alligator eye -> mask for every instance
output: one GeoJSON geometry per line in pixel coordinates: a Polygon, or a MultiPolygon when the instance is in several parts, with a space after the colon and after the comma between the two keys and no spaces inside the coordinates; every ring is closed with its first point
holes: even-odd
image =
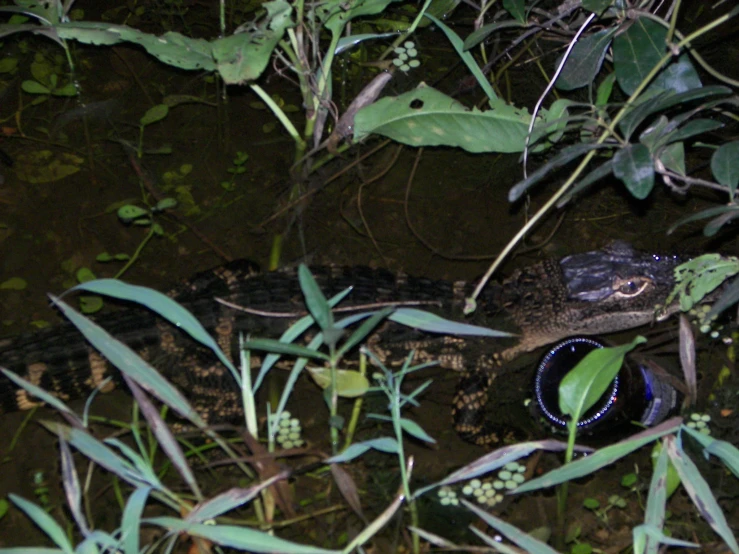
{"type": "Polygon", "coordinates": [[[651,283],[650,279],[642,277],[636,277],[638,278],[624,279],[617,278],[614,283],[614,291],[618,294],[625,297],[632,297],[638,295],[643,292],[646,287],[651,283]]]}

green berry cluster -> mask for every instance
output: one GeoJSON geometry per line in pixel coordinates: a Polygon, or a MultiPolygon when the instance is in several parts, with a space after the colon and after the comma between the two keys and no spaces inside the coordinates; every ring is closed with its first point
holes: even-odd
{"type": "Polygon", "coordinates": [[[480,504],[490,507],[494,506],[503,500],[505,491],[513,490],[523,483],[525,479],[524,474],[526,467],[516,462],[512,462],[507,464],[500,470],[495,478],[477,479],[473,479],[466,484],[462,489],[462,493],[467,496],[472,496],[480,504]]]}
{"type": "Polygon", "coordinates": [[[277,434],[275,440],[283,448],[287,449],[302,446],[304,442],[301,436],[302,430],[300,422],[297,418],[292,418],[290,412],[284,410],[280,415],[277,434]]]}
{"type": "Polygon", "coordinates": [[[413,68],[420,66],[420,60],[415,59],[418,53],[413,42],[411,41],[406,41],[403,46],[399,46],[393,49],[397,57],[393,60],[393,64],[400,69],[400,71],[406,72],[413,68]]]}
{"type": "Polygon", "coordinates": [[[692,413],[689,418],[690,421],[685,425],[703,434],[710,435],[711,431],[707,424],[711,421],[711,416],[707,414],[697,413],[692,413]]]}
{"type": "Polygon", "coordinates": [[[723,325],[718,325],[716,322],[716,316],[709,318],[708,314],[711,309],[711,305],[703,305],[695,306],[689,310],[688,314],[695,318],[699,326],[700,332],[709,336],[714,339],[718,338],[723,327],[723,325]]]}
{"type": "Polygon", "coordinates": [[[459,506],[459,500],[455,491],[449,486],[445,485],[439,488],[437,495],[440,499],[441,505],[446,506],[459,506]]]}

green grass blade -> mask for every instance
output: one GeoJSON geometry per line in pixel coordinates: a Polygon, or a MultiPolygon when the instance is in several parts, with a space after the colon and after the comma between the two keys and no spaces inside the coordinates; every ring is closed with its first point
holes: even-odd
{"type": "Polygon", "coordinates": [[[713,455],[719,458],[731,471],[735,477],[739,478],[739,449],[730,443],[720,440],[714,438],[694,430],[686,426],[682,426],[681,432],[686,432],[704,447],[706,455],[713,455]]]}
{"type": "Polygon", "coordinates": [[[141,527],[141,517],[151,490],[147,485],[136,489],[129,497],[126,503],[122,517],[121,524],[121,536],[123,551],[127,554],[138,554],[140,551],[140,533],[138,532],[141,527]]]}
{"type": "Polygon", "coordinates": [[[170,517],[157,517],[144,520],[145,523],[157,525],[168,529],[173,532],[182,532],[209,540],[222,546],[240,549],[256,553],[270,554],[276,552],[284,554],[338,554],[342,551],[331,550],[294,543],[251,528],[228,525],[208,525],[190,522],[170,517]]]}
{"type": "Polygon", "coordinates": [[[499,337],[509,337],[513,336],[512,334],[479,326],[467,324],[445,319],[429,312],[412,308],[397,308],[388,318],[391,320],[404,325],[424,331],[434,333],[470,336],[499,337]]]}
{"type": "Polygon", "coordinates": [[[703,478],[694,463],[684,452],[680,441],[674,437],[666,437],[666,450],[688,494],[701,515],[714,530],[725,542],[734,554],[739,554],[739,546],[718,503],[712,493],[708,484],[703,478]]]}
{"type": "Polygon", "coordinates": [[[221,350],[217,343],[194,316],[189,311],[167,296],[157,291],[145,287],[133,285],[114,279],[99,279],[80,284],[69,291],[82,290],[138,303],[145,306],[187,333],[194,339],[212,350],[223,364],[229,369],[238,384],[240,377],[234,366],[221,350]]]}
{"type": "Polygon", "coordinates": [[[628,439],[601,449],[586,457],[582,458],[523,484],[511,493],[515,494],[532,491],[549,487],[586,476],[612,463],[664,435],[676,432],[680,427],[681,418],[673,418],[661,424],[638,434],[628,439]]]}
{"type": "Polygon", "coordinates": [[[14,373],[0,366],[0,371],[9,379],[17,385],[53,408],[58,411],[65,414],[70,417],[82,427],[82,423],[74,412],[64,403],[50,393],[26,380],[14,373]]]}
{"type": "Polygon", "coordinates": [[[315,279],[306,265],[301,263],[298,269],[298,276],[301,289],[305,298],[306,306],[320,328],[324,332],[332,328],[334,322],[333,315],[326,299],[315,279]]]}
{"type": "Polygon", "coordinates": [[[10,493],[9,497],[62,551],[68,554],[73,554],[74,550],[72,544],[70,543],[64,530],[45,510],[33,503],[17,495],[10,493]]]}
{"type": "Polygon", "coordinates": [[[131,348],[114,338],[98,325],[80,314],[56,297],[51,296],[52,300],[68,319],[80,330],[87,340],[115,366],[134,380],[143,388],[176,411],[180,415],[199,427],[205,426],[204,422],[182,394],[159,373],[151,366],[140,358],[131,348]]]}
{"type": "Polygon", "coordinates": [[[532,537],[528,534],[479,508],[470,502],[463,499],[462,503],[485,522],[525,551],[530,554],[557,554],[557,552],[546,544],[532,537]]]}

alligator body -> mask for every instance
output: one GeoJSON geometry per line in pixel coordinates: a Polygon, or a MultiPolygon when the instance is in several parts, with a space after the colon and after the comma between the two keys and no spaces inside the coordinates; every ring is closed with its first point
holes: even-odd
{"type": "MultiPolygon", "coordinates": [[[[462,373],[453,408],[455,427],[465,439],[482,445],[497,441],[496,430],[485,421],[484,410],[489,391],[501,365],[518,355],[573,335],[604,334],[642,326],[654,320],[655,306],[663,301],[674,285],[673,269],[679,262],[674,256],[662,257],[639,252],[620,242],[600,250],[541,262],[516,272],[504,282],[486,287],[478,300],[478,310],[464,322],[498,328],[502,325],[517,332],[516,340],[507,345],[499,339],[429,335],[388,322],[367,341],[382,360],[398,363],[411,348],[418,350],[419,359],[438,360],[442,366],[462,373]]],[[[253,337],[275,337],[303,312],[304,304],[295,269],[260,274],[252,263],[240,261],[202,273],[170,292],[170,296],[189,309],[214,336],[223,350],[236,359],[239,331],[247,332],[253,337]],[[216,298],[251,309],[248,314],[228,307],[216,298]],[[256,311],[282,315],[272,318],[256,311]]],[[[240,414],[241,399],[229,373],[209,351],[144,308],[129,307],[97,318],[99,324],[139,353],[186,393],[197,410],[211,422],[231,419],[240,414]]],[[[108,388],[115,386],[117,371],[86,343],[73,325],[63,325],[0,341],[0,364],[65,400],[86,396],[112,375],[108,388]]],[[[472,283],[443,281],[412,277],[379,269],[335,267],[310,268],[319,285],[328,298],[352,285],[352,292],[340,305],[341,310],[387,303],[416,306],[461,321],[464,299],[472,292],[472,283]]],[[[0,375],[0,413],[29,408],[36,402],[0,375]]],[[[666,306],[661,313],[668,316],[676,308],[666,306]]]]}

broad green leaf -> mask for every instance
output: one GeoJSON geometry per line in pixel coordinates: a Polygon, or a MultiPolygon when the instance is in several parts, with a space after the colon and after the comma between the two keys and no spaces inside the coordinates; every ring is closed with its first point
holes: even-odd
{"type": "Polygon", "coordinates": [[[267,15],[262,22],[255,25],[253,29],[213,41],[212,46],[213,57],[217,65],[217,69],[226,84],[243,84],[257,79],[268,65],[272,54],[277,44],[282,38],[286,30],[293,26],[291,5],[286,0],[274,0],[260,5],[267,10],[267,15]]]}
{"type": "Polygon", "coordinates": [[[50,89],[44,85],[36,81],[30,80],[26,80],[21,83],[21,89],[25,92],[29,94],[40,95],[50,94],[50,89]]]}
{"type": "Polygon", "coordinates": [[[598,15],[602,14],[613,2],[613,0],[582,0],[582,7],[587,10],[598,15]]]}
{"type": "MultiPolygon", "coordinates": [[[[346,398],[354,398],[362,396],[366,393],[370,386],[369,382],[366,377],[357,371],[350,370],[336,369],[336,387],[338,396],[346,398]]],[[[307,366],[306,369],[319,387],[326,390],[331,384],[331,370],[327,367],[315,367],[307,366]]]]}
{"type": "Polygon", "coordinates": [[[723,96],[731,94],[731,89],[724,86],[712,85],[714,86],[700,87],[679,93],[664,91],[658,92],[654,91],[643,94],[632,108],[621,120],[618,125],[627,140],[631,137],[632,133],[642,124],[649,115],[662,111],[674,106],[685,104],[697,100],[714,96],[723,96]]]}
{"type": "Polygon", "coordinates": [[[700,514],[713,529],[725,542],[734,553],[739,554],[739,547],[724,515],[709,486],[693,462],[683,450],[680,441],[672,437],[665,437],[666,449],[671,461],[680,477],[684,487],[700,514]]]}
{"type": "Polygon", "coordinates": [[[697,118],[689,120],[689,121],[674,132],[665,136],[664,142],[669,143],[687,140],[687,139],[697,135],[712,131],[724,127],[723,123],[714,120],[697,118]]]}
{"type": "Polygon", "coordinates": [[[146,126],[152,124],[159,121],[163,119],[167,116],[169,111],[169,107],[165,104],[158,104],[147,110],[147,111],[140,119],[140,126],[146,126]]]}
{"type": "Polygon", "coordinates": [[[739,141],[733,141],[721,145],[714,153],[711,159],[711,169],[714,176],[719,183],[729,188],[732,195],[736,192],[739,181],[739,141]]]}
{"type": "Polygon", "coordinates": [[[614,72],[607,75],[599,85],[597,89],[596,100],[595,105],[599,107],[604,107],[609,103],[614,85],[616,81],[616,76],[614,72]]]}
{"type": "Polygon", "coordinates": [[[659,154],[659,161],[669,170],[679,175],[686,176],[685,157],[684,144],[681,142],[677,142],[664,147],[659,154]]]}
{"type": "Polygon", "coordinates": [[[588,353],[561,381],[559,387],[559,408],[562,413],[571,416],[572,420],[579,421],[589,408],[593,406],[609,387],[621,368],[624,356],[639,344],[646,342],[644,337],[638,336],[630,343],[614,347],[598,348],[588,353]]]}
{"type": "Polygon", "coordinates": [[[405,418],[401,417],[399,422],[401,427],[404,431],[412,436],[417,439],[429,443],[436,443],[436,441],[429,435],[425,431],[419,424],[412,420],[405,418]]]}
{"type": "Polygon", "coordinates": [[[74,549],[67,536],[64,530],[44,509],[29,501],[11,492],[8,496],[54,543],[65,553],[70,554],[74,554],[74,549]]]}
{"type": "MultiPolygon", "coordinates": [[[[626,94],[631,95],[667,52],[666,38],[667,30],[657,23],[645,17],[638,17],[625,31],[614,38],[613,45],[614,67],[619,85],[626,94]]],[[[649,88],[677,92],[684,92],[701,86],[701,82],[687,55],[687,53],[672,61],[652,81],[649,88]]]]}
{"type": "MultiPolygon", "coordinates": [[[[561,90],[573,90],[591,84],[600,70],[605,55],[611,43],[611,39],[619,28],[607,28],[579,40],[572,49],[568,58],[556,82],[556,86],[561,90]]],[[[563,56],[559,56],[554,66],[558,68],[563,56]]]]}
{"type": "Polygon", "coordinates": [[[670,304],[676,296],[679,296],[681,311],[687,311],[718,287],[728,278],[739,273],[739,259],[735,257],[726,257],[713,253],[709,253],[694,258],[682,264],[675,268],[675,275],[676,283],[675,288],[665,301],[666,306],[670,304]]]}
{"type": "Polygon", "coordinates": [[[53,152],[49,150],[32,150],[26,149],[16,155],[14,170],[19,179],[34,184],[48,183],[60,180],[79,171],[86,160],[70,152],[53,152]]]}
{"type": "Polygon", "coordinates": [[[132,221],[149,215],[148,210],[142,208],[134,205],[129,204],[120,207],[117,211],[117,215],[119,219],[125,223],[128,223],[132,221]]]}
{"type": "Polygon", "coordinates": [[[127,26],[98,22],[74,22],[56,25],[54,29],[63,40],[74,40],[85,44],[102,45],[113,45],[123,42],[129,42],[140,45],[151,55],[168,65],[187,70],[214,71],[216,67],[211,46],[207,40],[190,38],[175,32],[168,32],[160,36],[149,34],[127,26]]]}
{"type": "Polygon", "coordinates": [[[399,450],[397,441],[394,438],[386,437],[379,438],[352,444],[341,453],[326,460],[325,463],[337,463],[349,461],[363,454],[369,450],[374,449],[385,453],[396,454],[399,450]]]}
{"type": "Polygon", "coordinates": [[[651,191],[654,185],[655,176],[654,165],[651,155],[647,146],[640,144],[630,144],[617,152],[613,159],[613,171],[615,176],[624,183],[631,194],[636,198],[640,200],[645,199],[651,191]]]}
{"type": "Polygon", "coordinates": [[[19,277],[13,277],[6,280],[0,284],[0,290],[17,290],[15,291],[24,290],[27,288],[27,282],[23,279],[19,277]]]}
{"type": "Polygon", "coordinates": [[[569,118],[568,108],[574,104],[573,100],[565,99],[557,99],[550,107],[548,111],[545,115],[544,124],[541,128],[542,133],[546,133],[546,140],[552,143],[558,142],[562,137],[566,129],[569,118]]]}
{"type": "Polygon", "coordinates": [[[470,152],[519,152],[523,150],[530,120],[529,114],[500,102],[488,111],[469,110],[455,100],[428,86],[421,85],[416,89],[396,97],[385,97],[359,111],[356,116],[354,138],[356,142],[371,134],[380,134],[402,143],[414,146],[453,146],[462,148],[470,152]]]}
{"type": "Polygon", "coordinates": [[[190,522],[172,517],[156,517],[145,519],[144,523],[156,525],[174,532],[181,532],[189,535],[206,539],[222,546],[234,548],[255,553],[266,554],[277,552],[288,554],[341,554],[341,551],[324,549],[300,544],[281,539],[270,534],[244,526],[222,525],[210,525],[190,522]]]}
{"type": "Polygon", "coordinates": [[[516,21],[522,25],[526,25],[526,8],[524,0],[503,0],[503,7],[516,21]]]}

